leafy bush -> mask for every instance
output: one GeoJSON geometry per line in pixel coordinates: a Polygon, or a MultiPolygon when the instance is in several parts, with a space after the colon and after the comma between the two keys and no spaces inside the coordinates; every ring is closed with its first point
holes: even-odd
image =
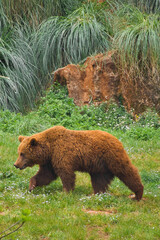
{"type": "Polygon", "coordinates": [[[137,139],[146,140],[150,139],[154,136],[158,136],[160,127],[160,120],[158,115],[154,112],[149,111],[139,116],[134,120],[132,114],[128,113],[123,106],[119,106],[114,103],[103,103],[97,107],[93,105],[79,107],[74,104],[73,99],[69,98],[68,95],[67,88],[58,84],[52,86],[46,93],[39,103],[38,109],[25,115],[24,116],[20,114],[12,113],[8,110],[4,111],[0,110],[0,130],[12,133],[23,134],[31,134],[42,131],[46,129],[55,125],[62,125],[68,128],[73,129],[106,129],[127,131],[127,136],[137,139]]]}
{"type": "Polygon", "coordinates": [[[126,112],[123,106],[118,107],[116,104],[112,104],[102,103],[99,107],[95,107],[94,105],[78,107],[74,105],[73,99],[69,98],[68,96],[66,87],[63,87],[59,85],[55,86],[55,84],[47,93],[47,94],[43,99],[42,97],[42,102],[38,109],[38,113],[40,117],[50,118],[52,125],[57,125],[59,124],[69,128],[73,128],[80,129],[80,128],[87,129],[98,127],[97,128],[103,127],[101,128],[121,129],[125,130],[133,121],[132,116],[126,112]]]}
{"type": "Polygon", "coordinates": [[[5,111],[1,110],[0,111],[0,129],[4,131],[5,133],[5,131],[9,132],[13,132],[16,124],[17,125],[18,125],[20,120],[22,117],[21,118],[20,114],[12,113],[8,110],[5,111]]]}

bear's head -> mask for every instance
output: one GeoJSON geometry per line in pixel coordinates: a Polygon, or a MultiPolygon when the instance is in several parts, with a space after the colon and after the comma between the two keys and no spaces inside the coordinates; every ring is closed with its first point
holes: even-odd
{"type": "Polygon", "coordinates": [[[20,146],[19,144],[18,151],[18,157],[15,163],[14,164],[15,167],[20,169],[21,170],[26,168],[27,167],[31,167],[35,165],[36,164],[43,164],[44,160],[45,162],[46,154],[48,151],[47,144],[45,147],[44,144],[33,136],[34,137],[30,136],[32,137],[19,136],[20,146]]]}

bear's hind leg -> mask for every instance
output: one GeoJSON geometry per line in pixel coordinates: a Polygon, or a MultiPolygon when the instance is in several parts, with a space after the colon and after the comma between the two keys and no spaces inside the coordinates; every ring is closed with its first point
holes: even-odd
{"type": "Polygon", "coordinates": [[[29,190],[30,191],[32,191],[35,187],[40,186],[47,185],[52,181],[57,179],[57,175],[56,175],[52,166],[50,165],[52,164],[45,164],[47,165],[40,166],[39,170],[36,175],[35,175],[30,179],[29,190]]]}
{"type": "Polygon", "coordinates": [[[113,180],[114,176],[111,172],[107,172],[105,173],[94,173],[90,174],[91,178],[92,185],[94,190],[94,194],[99,193],[104,193],[108,188],[108,186],[112,180],[113,180]]]}
{"type": "Polygon", "coordinates": [[[75,184],[75,180],[76,176],[75,176],[74,172],[65,172],[62,170],[60,174],[58,174],[61,179],[63,186],[63,190],[66,192],[70,192],[68,191],[74,190],[75,184]]]}

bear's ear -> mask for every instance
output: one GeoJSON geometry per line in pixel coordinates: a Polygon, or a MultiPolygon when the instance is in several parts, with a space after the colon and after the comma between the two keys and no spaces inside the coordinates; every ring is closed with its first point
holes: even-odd
{"type": "Polygon", "coordinates": [[[23,136],[19,136],[18,138],[19,142],[21,142],[27,137],[23,136]]]}
{"type": "Polygon", "coordinates": [[[30,145],[33,146],[37,146],[38,142],[35,138],[32,138],[30,141],[30,145]]]}

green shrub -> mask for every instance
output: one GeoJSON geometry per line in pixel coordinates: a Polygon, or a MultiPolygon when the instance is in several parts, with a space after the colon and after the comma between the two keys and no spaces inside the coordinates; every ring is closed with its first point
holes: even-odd
{"type": "Polygon", "coordinates": [[[105,128],[114,130],[119,129],[128,132],[128,135],[134,138],[139,138],[145,140],[149,139],[154,133],[155,129],[159,129],[160,125],[160,119],[157,113],[153,111],[149,110],[138,116],[137,116],[135,120],[133,119],[133,115],[125,110],[124,106],[120,105],[120,106],[114,103],[103,103],[97,107],[93,105],[87,106],[87,105],[80,107],[75,106],[73,99],[69,99],[66,87],[61,86],[58,84],[52,87],[47,93],[45,97],[43,98],[38,110],[38,115],[42,118],[50,119],[51,125],[56,125],[60,124],[66,127],[71,128],[80,129],[105,128]]]}
{"type": "Polygon", "coordinates": [[[73,99],[69,98],[68,96],[66,87],[63,87],[59,85],[56,85],[48,91],[46,97],[42,98],[42,102],[39,107],[38,111],[39,117],[50,118],[50,120],[53,125],[57,125],[59,124],[69,128],[83,129],[98,128],[103,128],[120,129],[125,130],[133,121],[132,116],[126,112],[123,106],[119,106],[119,107],[115,104],[111,104],[103,103],[97,107],[93,105],[87,106],[78,107],[74,105],[73,99]]]}
{"type": "Polygon", "coordinates": [[[55,125],[62,125],[70,129],[83,129],[120,130],[126,132],[127,136],[131,137],[135,139],[144,140],[148,140],[160,135],[160,125],[159,116],[154,112],[149,110],[141,115],[137,116],[136,120],[134,120],[132,114],[128,113],[123,106],[119,106],[114,103],[103,103],[97,107],[92,104],[90,106],[84,105],[86,106],[79,107],[75,105],[73,99],[69,98],[68,95],[67,88],[58,84],[55,84],[46,92],[44,97],[42,97],[36,110],[29,113],[25,115],[13,113],[7,110],[5,111],[0,110],[0,130],[7,132],[26,135],[31,134],[42,131],[46,129],[55,125]]]}

